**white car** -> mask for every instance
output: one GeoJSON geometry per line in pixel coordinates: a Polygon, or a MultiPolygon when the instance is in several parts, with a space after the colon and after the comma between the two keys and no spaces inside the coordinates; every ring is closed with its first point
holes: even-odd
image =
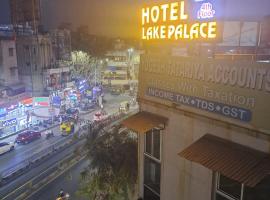
{"type": "Polygon", "coordinates": [[[1,144],[0,142],[0,155],[1,155],[7,152],[14,150],[15,146],[15,144],[11,142],[10,143],[6,142],[2,142],[1,144]]]}

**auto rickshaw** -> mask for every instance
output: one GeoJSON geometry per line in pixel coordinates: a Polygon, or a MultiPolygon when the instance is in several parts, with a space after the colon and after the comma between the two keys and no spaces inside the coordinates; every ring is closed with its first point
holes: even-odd
{"type": "Polygon", "coordinates": [[[70,121],[64,121],[66,122],[62,122],[60,126],[60,128],[62,136],[66,136],[70,134],[74,133],[74,122],[70,121]]]}

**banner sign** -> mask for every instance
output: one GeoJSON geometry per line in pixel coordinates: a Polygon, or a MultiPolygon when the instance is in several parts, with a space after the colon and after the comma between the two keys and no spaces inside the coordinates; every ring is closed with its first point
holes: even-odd
{"type": "Polygon", "coordinates": [[[184,110],[202,115],[236,124],[242,126],[265,132],[270,134],[270,126],[269,122],[270,116],[270,107],[267,102],[270,102],[270,65],[266,63],[242,62],[196,58],[161,56],[154,56],[147,55],[142,56],[139,77],[139,98],[156,102],[170,106],[175,105],[184,110]]]}

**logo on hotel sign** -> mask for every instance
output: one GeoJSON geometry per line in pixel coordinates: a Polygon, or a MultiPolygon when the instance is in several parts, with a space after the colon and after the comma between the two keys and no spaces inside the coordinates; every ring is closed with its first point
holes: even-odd
{"type": "Polygon", "coordinates": [[[197,18],[200,19],[209,19],[214,18],[216,12],[213,8],[213,5],[212,4],[208,2],[209,3],[203,3],[200,8],[198,12],[197,13],[197,18]]]}

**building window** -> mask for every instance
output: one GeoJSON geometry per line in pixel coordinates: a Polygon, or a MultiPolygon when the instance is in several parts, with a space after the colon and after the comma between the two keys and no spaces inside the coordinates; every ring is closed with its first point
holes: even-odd
{"type": "Polygon", "coordinates": [[[235,181],[219,174],[218,177],[217,192],[217,196],[216,200],[222,200],[225,196],[225,200],[227,196],[229,200],[233,199],[238,200],[240,200],[241,196],[241,192],[242,184],[235,181]]]}
{"type": "Polygon", "coordinates": [[[161,166],[161,137],[160,130],[156,129],[152,129],[145,134],[145,141],[144,162],[144,199],[155,200],[159,200],[160,198],[160,188],[161,166]]]}
{"type": "Polygon", "coordinates": [[[152,129],[152,130],[147,132],[145,135],[145,153],[159,160],[160,160],[160,150],[161,146],[160,141],[160,130],[156,129],[152,129]]]}
{"type": "Polygon", "coordinates": [[[14,56],[14,48],[9,48],[9,56],[12,57],[14,56]]]}
{"type": "Polygon", "coordinates": [[[145,186],[144,189],[144,199],[147,200],[159,200],[160,199],[159,195],[155,194],[152,190],[145,186]]]}
{"type": "Polygon", "coordinates": [[[270,198],[270,176],[268,177],[256,186],[253,188],[248,187],[238,182],[224,176],[218,173],[217,174],[217,179],[215,200],[269,200],[270,198]]]}
{"type": "Polygon", "coordinates": [[[144,182],[145,186],[146,186],[153,191],[157,193],[155,194],[160,194],[160,180],[161,168],[160,163],[156,162],[150,158],[146,156],[145,155],[144,162],[144,182]]]}

